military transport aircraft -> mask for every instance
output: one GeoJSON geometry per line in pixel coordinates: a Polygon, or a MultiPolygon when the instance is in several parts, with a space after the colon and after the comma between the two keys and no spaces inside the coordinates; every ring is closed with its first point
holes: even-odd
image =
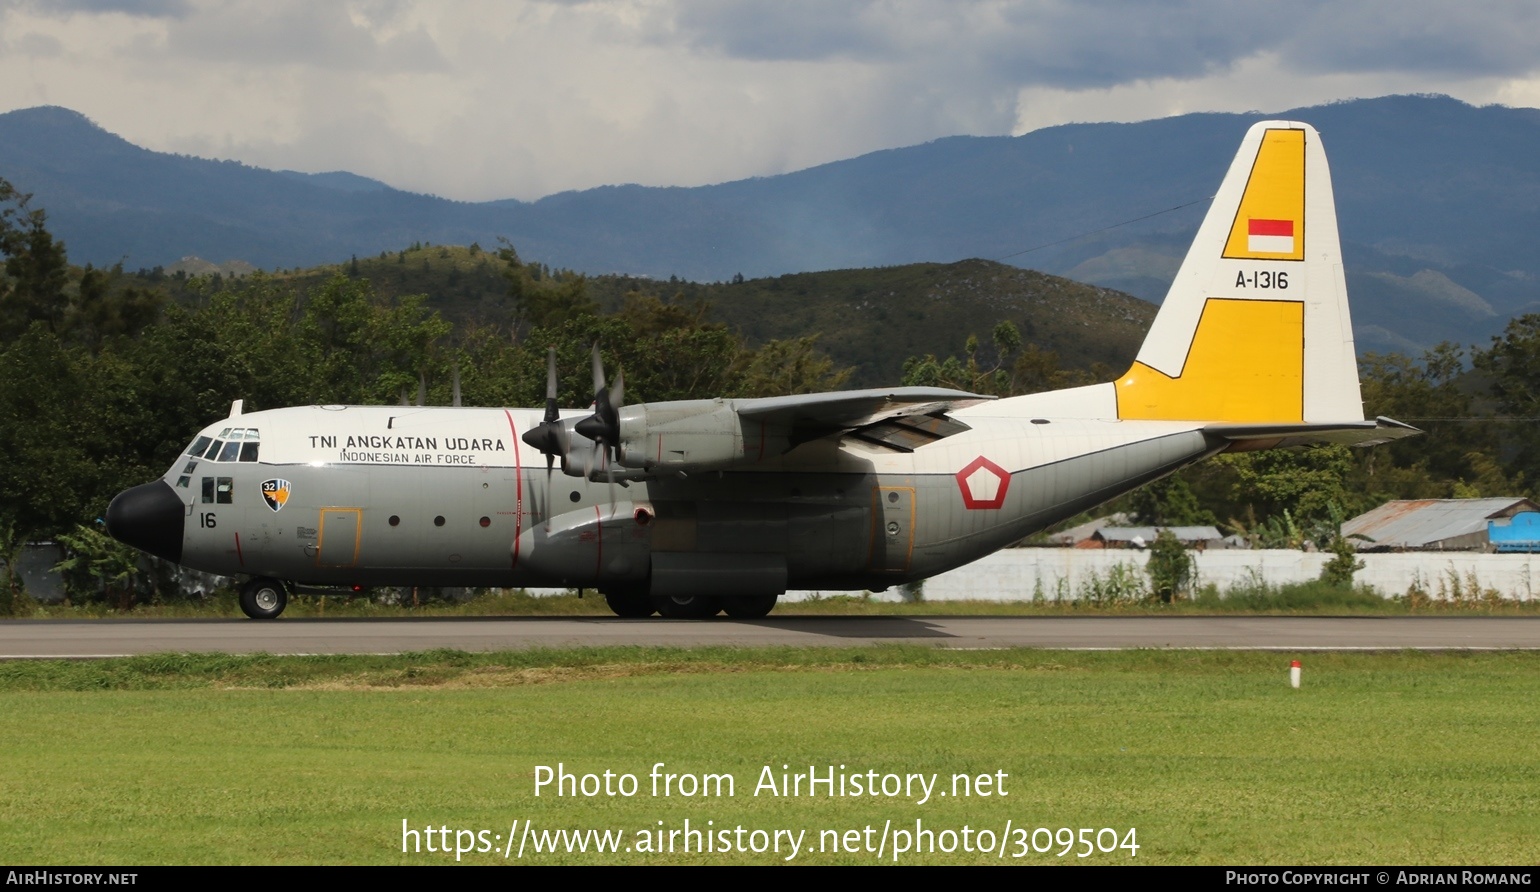
{"type": "Polygon", "coordinates": [[[964,565],[1065,518],[1217,453],[1319,443],[1372,444],[1418,432],[1396,421],[1364,420],[1329,170],[1318,135],[1308,124],[1273,120],[1251,126],[1130,370],[1113,382],[998,400],[958,391],[910,387],[751,399],[705,399],[624,405],[621,380],[608,387],[595,348],[593,408],[563,412],[556,406],[553,356],[545,409],[313,406],[244,413],[236,400],[229,417],[202,430],[161,480],[126,490],[114,499],[105,518],[111,535],[154,555],[206,572],[250,577],[241,589],[241,607],[251,618],[275,618],[292,592],[347,586],[566,586],[598,589],[623,617],[764,616],[787,589],[880,590],[964,565]]]}

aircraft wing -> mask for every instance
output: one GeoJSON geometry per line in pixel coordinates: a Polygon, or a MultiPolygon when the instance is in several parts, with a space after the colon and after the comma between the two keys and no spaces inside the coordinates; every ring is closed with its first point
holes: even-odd
{"type": "Polygon", "coordinates": [[[1204,434],[1231,441],[1231,451],[1285,447],[1313,444],[1335,444],[1359,446],[1375,445],[1406,437],[1419,435],[1422,431],[1409,425],[1381,416],[1374,420],[1333,423],[1215,423],[1203,427],[1204,434]]]}
{"type": "Polygon", "coordinates": [[[734,405],[739,416],[790,431],[792,443],[803,442],[831,434],[855,429],[893,418],[941,413],[991,400],[993,397],[956,390],[926,387],[900,387],[735,400],[734,405]]]}

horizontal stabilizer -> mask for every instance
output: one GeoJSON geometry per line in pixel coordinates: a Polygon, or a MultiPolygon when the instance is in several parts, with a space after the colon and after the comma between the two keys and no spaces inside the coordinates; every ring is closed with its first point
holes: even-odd
{"type": "Polygon", "coordinates": [[[1359,446],[1376,445],[1423,433],[1412,426],[1382,416],[1373,421],[1350,421],[1335,423],[1287,423],[1277,424],[1255,423],[1218,423],[1205,426],[1202,432],[1211,437],[1230,441],[1231,445],[1227,451],[1240,451],[1319,444],[1333,444],[1359,446]]]}

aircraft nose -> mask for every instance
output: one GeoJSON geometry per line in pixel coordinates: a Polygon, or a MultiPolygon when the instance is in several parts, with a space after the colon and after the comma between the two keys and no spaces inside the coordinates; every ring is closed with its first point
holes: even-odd
{"type": "Polygon", "coordinates": [[[107,532],[119,541],[156,556],[179,563],[182,552],[186,506],[164,479],[125,490],[113,499],[106,512],[107,532]]]}

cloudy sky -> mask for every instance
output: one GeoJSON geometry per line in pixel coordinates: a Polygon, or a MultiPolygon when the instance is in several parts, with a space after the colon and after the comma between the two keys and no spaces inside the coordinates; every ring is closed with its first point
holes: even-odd
{"type": "Polygon", "coordinates": [[[1445,93],[1473,103],[1540,107],[1540,4],[1525,0],[1324,0],[1174,0],[1160,4],[1058,0],[352,0],[0,0],[0,111],[39,105],[65,105],[146,148],[308,171],[351,170],[403,188],[461,199],[524,198],[605,184],[692,185],[780,173],[868,152],[957,134],[1004,135],[1071,121],[1139,120],[1194,111],[1280,110],[1339,99],[1411,92],[1445,93]]]}

